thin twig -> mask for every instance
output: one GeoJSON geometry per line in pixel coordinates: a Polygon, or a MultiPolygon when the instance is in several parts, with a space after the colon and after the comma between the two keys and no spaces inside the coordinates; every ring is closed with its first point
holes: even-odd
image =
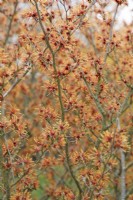
{"type": "Polygon", "coordinates": [[[8,40],[11,29],[14,17],[15,16],[18,3],[18,0],[16,0],[14,8],[13,14],[10,20],[7,32],[5,40],[3,46],[5,46],[8,40]]]}
{"type": "MultiPolygon", "coordinates": [[[[125,165],[126,165],[125,162],[125,154],[123,150],[124,149],[120,149],[121,161],[121,200],[125,200],[126,196],[126,182],[125,178],[126,174],[125,169],[126,168],[125,165]]],[[[121,129],[119,116],[118,114],[117,121],[116,120],[117,124],[117,128],[120,133],[120,131],[121,129]]]]}
{"type": "Polygon", "coordinates": [[[5,91],[5,95],[4,93],[3,97],[4,99],[7,95],[8,97],[8,94],[17,86],[15,85],[19,85],[18,84],[26,75],[30,70],[31,69],[27,69],[25,73],[23,74],[21,78],[17,79],[16,80],[12,85],[6,93],[5,91]]]}
{"type": "Polygon", "coordinates": [[[107,58],[110,52],[110,45],[112,40],[113,34],[113,29],[116,17],[119,5],[120,4],[117,4],[114,15],[111,25],[109,35],[109,40],[106,47],[106,51],[104,59],[104,63],[106,63],[107,58]]]}

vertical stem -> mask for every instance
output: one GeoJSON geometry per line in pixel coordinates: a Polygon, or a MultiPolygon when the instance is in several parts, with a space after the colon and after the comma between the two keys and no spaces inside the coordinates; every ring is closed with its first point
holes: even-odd
{"type": "Polygon", "coordinates": [[[109,42],[107,43],[105,56],[104,59],[104,63],[106,63],[107,58],[109,54],[110,48],[110,44],[112,40],[113,34],[113,29],[116,17],[119,5],[120,4],[117,4],[114,15],[111,25],[109,35],[109,42]]]}
{"type": "Polygon", "coordinates": [[[11,17],[8,28],[5,40],[3,46],[5,46],[8,41],[9,36],[11,29],[14,17],[15,16],[18,3],[18,0],[16,0],[14,7],[13,15],[11,17]]]}
{"type": "MultiPolygon", "coordinates": [[[[121,200],[125,200],[126,196],[126,183],[125,176],[126,178],[125,168],[125,164],[126,166],[125,161],[125,154],[123,150],[121,149],[120,149],[121,163],[121,200]]],[[[117,118],[117,128],[120,133],[121,126],[120,128],[120,121],[118,116],[117,118]]]]}
{"type": "Polygon", "coordinates": [[[73,179],[79,191],[78,199],[76,200],[81,200],[82,198],[82,190],[79,183],[74,174],[73,171],[70,161],[69,152],[69,145],[67,141],[66,143],[66,148],[65,146],[66,156],[67,162],[70,174],[71,174],[71,176],[73,179]]]}
{"type": "MultiPolygon", "coordinates": [[[[46,44],[50,51],[52,56],[53,66],[56,77],[58,89],[58,95],[61,111],[61,119],[63,123],[65,119],[65,113],[63,104],[62,95],[61,89],[60,78],[58,75],[58,72],[56,67],[55,52],[53,50],[49,41],[49,39],[46,32],[42,22],[41,19],[40,13],[37,2],[35,1],[37,0],[34,0],[35,6],[38,14],[39,22],[40,26],[45,37],[45,40],[46,44]]],[[[66,142],[65,150],[67,163],[70,174],[77,187],[79,193],[78,198],[78,200],[81,200],[82,198],[82,190],[78,181],[75,176],[73,171],[72,168],[70,161],[69,150],[69,145],[67,139],[66,142]]]]}
{"type": "Polygon", "coordinates": [[[5,180],[3,180],[5,191],[6,189],[6,200],[10,200],[10,190],[9,177],[9,173],[10,173],[9,169],[3,169],[3,179],[5,180]]]}
{"type": "MultiPolygon", "coordinates": [[[[0,130],[0,177],[1,181],[0,185],[2,189],[3,183],[3,158],[2,145],[1,140],[2,142],[2,134],[1,136],[2,132],[0,130]]],[[[0,194],[0,196],[3,196],[3,194],[0,194]]],[[[1,193],[2,193],[2,192],[1,191],[1,193]]]]}
{"type": "Polygon", "coordinates": [[[125,154],[121,148],[120,152],[121,156],[121,200],[125,200],[126,195],[126,191],[125,176],[126,176],[125,171],[125,154]]]}
{"type": "MultiPolygon", "coordinates": [[[[8,169],[4,169],[3,164],[4,160],[2,148],[2,144],[4,140],[3,133],[3,131],[0,131],[0,171],[2,179],[2,183],[4,184],[4,188],[6,192],[6,200],[10,200],[10,191],[9,176],[9,171],[8,169]]],[[[14,4],[14,8],[13,13],[10,20],[6,35],[5,40],[3,44],[4,47],[7,44],[11,29],[14,17],[16,13],[18,2],[18,0],[16,0],[16,2],[14,4]]],[[[0,119],[2,119],[5,114],[4,99],[1,105],[1,115],[0,119]]]]}
{"type": "MultiPolygon", "coordinates": [[[[4,189],[6,193],[5,196],[6,196],[6,200],[10,200],[10,191],[9,176],[9,170],[5,168],[4,169],[3,163],[5,160],[4,156],[3,155],[2,144],[4,141],[4,133],[1,129],[0,134],[0,169],[1,181],[3,187],[4,185],[4,189]]],[[[3,117],[4,111],[3,112],[1,116],[2,117],[3,117]]],[[[4,193],[2,195],[4,198],[4,193]]]]}

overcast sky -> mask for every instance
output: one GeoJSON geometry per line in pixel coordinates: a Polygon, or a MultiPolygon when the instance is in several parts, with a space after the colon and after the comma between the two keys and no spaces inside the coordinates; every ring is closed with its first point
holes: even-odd
{"type": "Polygon", "coordinates": [[[133,0],[128,0],[128,5],[129,3],[128,8],[126,5],[125,9],[124,7],[120,13],[120,18],[119,19],[121,23],[123,20],[127,22],[127,23],[131,23],[132,20],[133,22],[133,0]]]}
{"type": "MultiPolygon", "coordinates": [[[[124,9],[123,6],[120,6],[119,9],[119,13],[117,13],[117,18],[119,22],[119,25],[122,25],[123,20],[124,21],[128,24],[131,24],[129,23],[133,22],[133,0],[127,0],[128,2],[128,6],[124,6],[124,9]]],[[[107,0],[109,2],[113,5],[111,6],[116,6],[116,3],[115,2],[111,0],[107,0]]],[[[81,0],[72,0],[72,2],[74,5],[78,2],[76,1],[83,1],[81,0]]],[[[22,3],[21,7],[22,5],[22,7],[26,7],[26,4],[22,3]]],[[[107,1],[105,0],[100,0],[104,2],[105,1],[107,1]]]]}

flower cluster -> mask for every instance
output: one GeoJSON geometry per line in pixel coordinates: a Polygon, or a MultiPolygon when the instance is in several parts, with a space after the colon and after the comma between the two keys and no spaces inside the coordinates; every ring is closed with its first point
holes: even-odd
{"type": "Polygon", "coordinates": [[[132,54],[133,50],[132,39],[132,24],[124,24],[119,29],[115,29],[120,8],[126,6],[126,2],[121,0],[111,1],[90,1],[84,0],[78,1],[60,0],[53,1],[51,0],[0,0],[0,7],[0,83],[0,199],[23,200],[39,200],[44,199],[57,200],[103,200],[108,199],[112,200],[117,199],[132,199],[132,183],[133,151],[132,147],[133,141],[133,117],[132,113],[133,95],[133,88],[132,67],[133,63],[132,54]],[[107,8],[113,4],[115,6],[114,10],[109,12],[107,8]]]}

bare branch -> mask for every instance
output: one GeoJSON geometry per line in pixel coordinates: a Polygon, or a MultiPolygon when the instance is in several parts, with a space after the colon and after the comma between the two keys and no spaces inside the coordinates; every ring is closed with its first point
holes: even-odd
{"type": "Polygon", "coordinates": [[[24,73],[20,79],[16,79],[16,80],[9,89],[3,96],[4,99],[16,86],[17,84],[18,86],[18,84],[26,75],[29,71],[31,69],[27,69],[25,73],[24,73]]]}
{"type": "Polygon", "coordinates": [[[106,51],[104,59],[104,63],[106,63],[107,58],[110,52],[110,44],[112,40],[113,34],[113,29],[116,17],[119,5],[120,4],[117,4],[114,15],[111,25],[110,30],[109,36],[109,40],[106,47],[106,51]]]}
{"type": "Polygon", "coordinates": [[[18,3],[18,0],[16,0],[14,8],[13,14],[10,20],[7,32],[5,40],[3,46],[5,46],[8,40],[11,29],[14,17],[15,16],[18,3]]]}

